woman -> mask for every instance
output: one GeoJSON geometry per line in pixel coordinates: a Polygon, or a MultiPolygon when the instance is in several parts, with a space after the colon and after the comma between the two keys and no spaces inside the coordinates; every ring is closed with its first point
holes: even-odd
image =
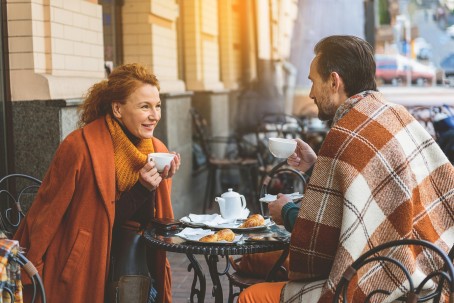
{"type": "MultiPolygon", "coordinates": [[[[161,102],[159,96],[159,83],[155,76],[138,64],[127,64],[114,69],[107,79],[94,85],[89,91],[85,101],[81,106],[80,128],[71,133],[59,146],[37,196],[15,236],[31,262],[36,265],[43,279],[48,302],[83,302],[105,302],[105,288],[108,278],[111,247],[115,242],[115,231],[127,222],[134,222],[142,228],[148,224],[152,218],[174,218],[170,199],[171,179],[180,166],[180,157],[178,153],[162,173],[158,173],[153,162],[147,162],[147,154],[154,152],[169,152],[164,144],[153,136],[153,132],[161,117],[161,102]]],[[[170,268],[163,251],[153,253],[150,269],[158,294],[157,302],[171,302],[170,281],[170,268]]]]}

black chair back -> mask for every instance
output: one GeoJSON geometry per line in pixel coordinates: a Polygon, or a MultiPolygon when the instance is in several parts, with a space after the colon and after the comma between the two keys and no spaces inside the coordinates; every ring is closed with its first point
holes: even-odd
{"type": "Polygon", "coordinates": [[[20,223],[33,201],[41,183],[39,179],[23,174],[10,174],[0,179],[0,230],[4,232],[8,238],[12,238],[20,223]]]}
{"type": "MultiPolygon", "coordinates": [[[[264,175],[261,182],[260,193],[260,197],[263,197],[267,194],[277,195],[279,193],[288,194],[298,192],[301,194],[305,191],[307,184],[308,176],[301,172],[287,165],[287,161],[282,161],[271,169],[272,170],[264,175]]],[[[260,210],[262,215],[267,215],[263,203],[259,202],[260,206],[260,210]]]]}
{"type": "Polygon", "coordinates": [[[239,135],[235,135],[223,137],[219,136],[210,136],[206,121],[195,108],[191,108],[190,112],[193,120],[195,141],[199,143],[206,159],[206,164],[202,169],[207,168],[208,172],[207,177],[207,184],[202,212],[205,214],[208,208],[212,208],[216,191],[219,185],[223,187],[222,192],[226,191],[228,188],[232,188],[245,194],[250,196],[248,201],[255,201],[257,197],[256,191],[258,182],[258,163],[255,153],[252,158],[243,151],[247,149],[255,149],[251,144],[244,140],[239,135]],[[219,178],[217,171],[222,171],[227,174],[236,171],[238,174],[238,178],[225,178],[227,184],[222,184],[221,175],[219,178]]]}
{"type": "MultiPolygon", "coordinates": [[[[41,184],[39,179],[23,174],[10,174],[0,179],[0,232],[3,232],[6,237],[11,239],[31,205],[41,184]]],[[[9,255],[8,263],[17,264],[21,267],[22,271],[29,276],[32,282],[31,288],[32,292],[31,303],[36,302],[39,298],[41,303],[46,303],[46,297],[43,283],[37,269],[21,252],[9,255]]],[[[14,292],[6,285],[3,290],[10,295],[12,303],[14,300],[14,292]]]]}
{"type": "MultiPolygon", "coordinates": [[[[378,262],[379,266],[386,267],[389,271],[393,271],[394,276],[404,273],[409,285],[404,296],[399,298],[398,301],[407,302],[439,302],[442,296],[443,288],[447,287],[450,298],[449,302],[453,302],[454,298],[454,266],[451,258],[439,248],[433,244],[424,240],[408,239],[402,239],[382,244],[371,249],[362,255],[347,268],[344,273],[336,288],[335,295],[333,299],[333,303],[339,302],[348,303],[347,293],[350,285],[357,272],[365,266],[378,262]],[[439,268],[430,273],[416,286],[408,268],[390,254],[390,251],[400,246],[419,246],[419,249],[425,250],[427,256],[432,259],[427,262],[434,262],[432,256],[439,256],[442,263],[439,268]],[[431,289],[424,289],[431,281],[435,282],[438,287],[431,289]]],[[[368,295],[367,293],[365,302],[371,302],[378,295],[390,295],[389,285],[379,285],[379,282],[368,295]]]]}

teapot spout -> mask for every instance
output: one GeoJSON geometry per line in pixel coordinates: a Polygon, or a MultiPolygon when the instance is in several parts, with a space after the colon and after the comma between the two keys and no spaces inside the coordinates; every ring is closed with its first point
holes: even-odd
{"type": "Polygon", "coordinates": [[[225,199],[220,197],[216,197],[215,200],[215,201],[219,203],[219,206],[221,213],[223,212],[225,204],[225,199]]]}

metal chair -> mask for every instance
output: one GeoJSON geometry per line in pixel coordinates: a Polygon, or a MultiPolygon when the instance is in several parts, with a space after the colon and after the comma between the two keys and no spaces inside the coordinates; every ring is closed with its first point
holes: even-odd
{"type": "Polygon", "coordinates": [[[3,234],[0,240],[0,302],[12,302],[23,297],[24,291],[22,286],[19,281],[23,276],[24,271],[31,281],[29,296],[30,300],[29,302],[39,302],[46,303],[46,297],[43,283],[36,268],[20,251],[19,241],[13,240],[5,238],[3,234]]]}
{"type": "MultiPolygon", "coordinates": [[[[270,282],[283,281],[287,280],[287,271],[283,265],[283,264],[289,253],[289,246],[287,246],[282,252],[280,256],[266,276],[265,278],[260,278],[242,273],[236,271],[232,273],[228,272],[226,274],[228,278],[229,282],[229,293],[228,302],[232,303],[235,297],[239,296],[240,292],[246,288],[255,284],[265,282],[270,282]],[[234,287],[240,288],[238,292],[234,292],[234,287]]],[[[229,263],[238,263],[242,261],[242,257],[234,259],[231,257],[229,257],[229,263]]]]}
{"type": "Polygon", "coordinates": [[[229,170],[233,169],[239,171],[240,175],[246,180],[245,188],[249,190],[254,200],[257,196],[256,191],[258,175],[258,160],[254,157],[244,157],[242,151],[242,144],[246,144],[237,136],[225,137],[212,137],[209,133],[206,120],[201,116],[195,108],[190,109],[195,130],[195,140],[199,142],[206,158],[206,166],[208,170],[207,182],[202,213],[206,213],[207,209],[212,207],[214,200],[215,192],[218,181],[218,171],[225,170],[229,170]],[[222,144],[226,147],[234,146],[226,153],[224,157],[217,157],[212,151],[213,144],[222,144]]]}
{"type": "MultiPolygon", "coordinates": [[[[454,268],[452,260],[454,253],[452,248],[449,256],[433,244],[423,240],[405,239],[385,243],[371,249],[362,255],[347,268],[337,286],[333,300],[333,303],[340,302],[347,303],[347,293],[352,280],[357,281],[354,278],[357,272],[365,266],[370,266],[378,262],[379,266],[386,267],[388,272],[392,271],[394,276],[400,273],[404,274],[409,283],[409,287],[404,295],[398,299],[398,301],[407,302],[425,302],[432,300],[431,302],[439,302],[442,295],[443,287],[447,287],[451,303],[454,299],[454,268]],[[428,254],[437,255],[443,264],[440,268],[430,273],[416,286],[408,269],[398,260],[391,255],[390,252],[400,246],[413,246],[417,246],[428,254]],[[429,281],[434,281],[438,287],[423,293],[423,289],[429,281]]],[[[374,285],[374,290],[367,294],[365,302],[371,302],[374,296],[379,295],[390,295],[390,289],[385,288],[390,285],[381,285],[378,280],[378,285],[374,285]]],[[[435,262],[431,258],[430,262],[435,262]]]]}
{"type": "MultiPolygon", "coordinates": [[[[296,191],[303,193],[307,183],[307,176],[295,169],[288,166],[285,160],[276,166],[262,178],[260,193],[260,197],[264,196],[268,193],[274,194],[281,193],[292,193],[296,191]]],[[[233,302],[234,298],[238,296],[241,291],[246,288],[257,283],[266,282],[281,281],[286,280],[287,272],[283,264],[287,257],[289,252],[288,247],[286,247],[280,256],[265,278],[261,278],[236,271],[232,273],[226,273],[229,280],[229,302],[233,302]],[[238,287],[240,291],[234,292],[234,287],[238,287]]],[[[230,257],[229,260],[233,267],[240,262],[241,262],[243,257],[234,258],[230,257]]],[[[263,204],[259,202],[260,211],[262,215],[265,215],[263,204]]]]}
{"type": "Polygon", "coordinates": [[[36,268],[22,253],[18,253],[10,262],[17,262],[30,278],[32,281],[32,298],[31,303],[37,302],[38,298],[40,298],[42,303],[46,303],[46,296],[44,286],[41,278],[36,268]]]}
{"type": "Polygon", "coordinates": [[[4,232],[8,238],[12,238],[20,223],[32,203],[41,183],[39,179],[23,174],[10,174],[0,179],[0,230],[4,232]]]}
{"type": "MultiPolygon", "coordinates": [[[[6,237],[11,239],[32,203],[41,183],[39,179],[23,174],[10,174],[0,179],[0,230],[6,237]]],[[[43,283],[37,269],[20,251],[9,256],[8,262],[12,264],[18,264],[29,277],[32,282],[31,289],[31,302],[39,302],[46,303],[46,297],[43,283]]],[[[12,290],[5,286],[4,290],[10,295],[11,302],[14,302],[14,296],[12,290]]]]}
{"type": "MultiPolygon", "coordinates": [[[[287,161],[282,161],[271,169],[267,174],[262,177],[260,191],[258,196],[263,197],[267,194],[271,194],[276,195],[279,193],[288,194],[296,192],[303,193],[306,187],[308,179],[307,175],[287,165],[287,161]]],[[[262,215],[266,215],[263,207],[263,203],[259,202],[259,207],[262,215]]]]}

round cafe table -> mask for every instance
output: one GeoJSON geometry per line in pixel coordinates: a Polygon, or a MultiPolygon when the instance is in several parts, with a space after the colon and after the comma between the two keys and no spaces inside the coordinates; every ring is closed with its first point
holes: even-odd
{"type": "Polygon", "coordinates": [[[275,251],[288,248],[290,235],[286,230],[274,225],[262,231],[256,231],[244,232],[242,240],[233,244],[225,244],[203,243],[187,241],[175,235],[178,231],[161,233],[156,229],[152,228],[145,231],[143,235],[147,245],[152,248],[158,248],[166,251],[178,253],[185,253],[191,264],[188,268],[188,272],[194,269],[194,275],[190,297],[190,302],[194,302],[194,297],[197,296],[197,302],[204,302],[206,290],[206,281],[205,276],[200,265],[194,256],[197,254],[204,255],[206,261],[208,265],[209,271],[213,284],[213,295],[216,303],[223,302],[223,292],[219,277],[227,273],[229,269],[228,255],[237,255],[275,251]],[[277,236],[286,239],[282,241],[251,242],[245,241],[250,235],[277,236]],[[226,257],[226,266],[224,270],[219,273],[217,265],[220,256],[226,257]],[[200,289],[197,289],[197,281],[199,281],[200,289]]]}

